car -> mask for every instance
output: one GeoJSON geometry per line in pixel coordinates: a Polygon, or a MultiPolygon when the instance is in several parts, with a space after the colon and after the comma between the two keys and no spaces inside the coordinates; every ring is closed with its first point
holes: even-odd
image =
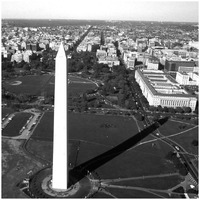
{"type": "Polygon", "coordinates": [[[174,147],[178,150],[180,150],[178,146],[176,146],[174,147]]]}

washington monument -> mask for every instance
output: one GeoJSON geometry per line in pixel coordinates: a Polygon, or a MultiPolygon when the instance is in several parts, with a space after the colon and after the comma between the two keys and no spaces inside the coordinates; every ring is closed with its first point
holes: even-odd
{"type": "Polygon", "coordinates": [[[55,68],[55,87],[54,110],[54,127],[53,150],[53,161],[52,184],[52,188],[56,190],[56,189],[61,190],[67,190],[68,176],[68,161],[67,154],[68,156],[67,149],[67,62],[63,44],[61,43],[56,57],[55,68]]]}

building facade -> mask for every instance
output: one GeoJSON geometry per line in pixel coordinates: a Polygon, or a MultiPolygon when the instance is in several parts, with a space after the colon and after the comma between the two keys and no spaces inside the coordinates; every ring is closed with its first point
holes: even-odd
{"type": "Polygon", "coordinates": [[[143,94],[146,98],[151,106],[157,106],[161,105],[163,107],[174,107],[172,108],[181,107],[189,107],[194,111],[196,107],[197,99],[197,98],[191,95],[190,95],[184,90],[179,87],[178,83],[172,83],[163,72],[153,72],[149,70],[144,71],[137,70],[135,73],[135,78],[141,89],[143,94]]]}
{"type": "Polygon", "coordinates": [[[178,61],[174,60],[168,60],[168,58],[165,62],[165,70],[170,71],[178,71],[178,70],[180,66],[183,67],[189,67],[193,68],[195,66],[195,62],[193,61],[182,61],[176,60],[178,61]]]}

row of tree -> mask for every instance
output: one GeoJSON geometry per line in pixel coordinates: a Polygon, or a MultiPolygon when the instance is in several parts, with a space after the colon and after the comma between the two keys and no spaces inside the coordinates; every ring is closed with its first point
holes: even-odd
{"type": "Polygon", "coordinates": [[[173,152],[170,151],[166,156],[166,159],[172,161],[175,166],[179,172],[182,176],[186,176],[188,173],[188,171],[184,163],[183,164],[177,156],[177,153],[173,152]]]}

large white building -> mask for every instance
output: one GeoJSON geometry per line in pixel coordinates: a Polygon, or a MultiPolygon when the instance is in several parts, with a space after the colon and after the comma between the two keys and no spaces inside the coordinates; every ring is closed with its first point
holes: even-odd
{"type": "Polygon", "coordinates": [[[180,87],[179,84],[168,75],[161,71],[149,70],[137,70],[135,73],[135,78],[138,83],[139,84],[143,94],[146,98],[151,106],[157,106],[161,105],[163,107],[174,107],[172,108],[181,107],[189,107],[194,111],[196,106],[197,100],[197,98],[193,96],[188,94],[185,90],[180,87]]]}

